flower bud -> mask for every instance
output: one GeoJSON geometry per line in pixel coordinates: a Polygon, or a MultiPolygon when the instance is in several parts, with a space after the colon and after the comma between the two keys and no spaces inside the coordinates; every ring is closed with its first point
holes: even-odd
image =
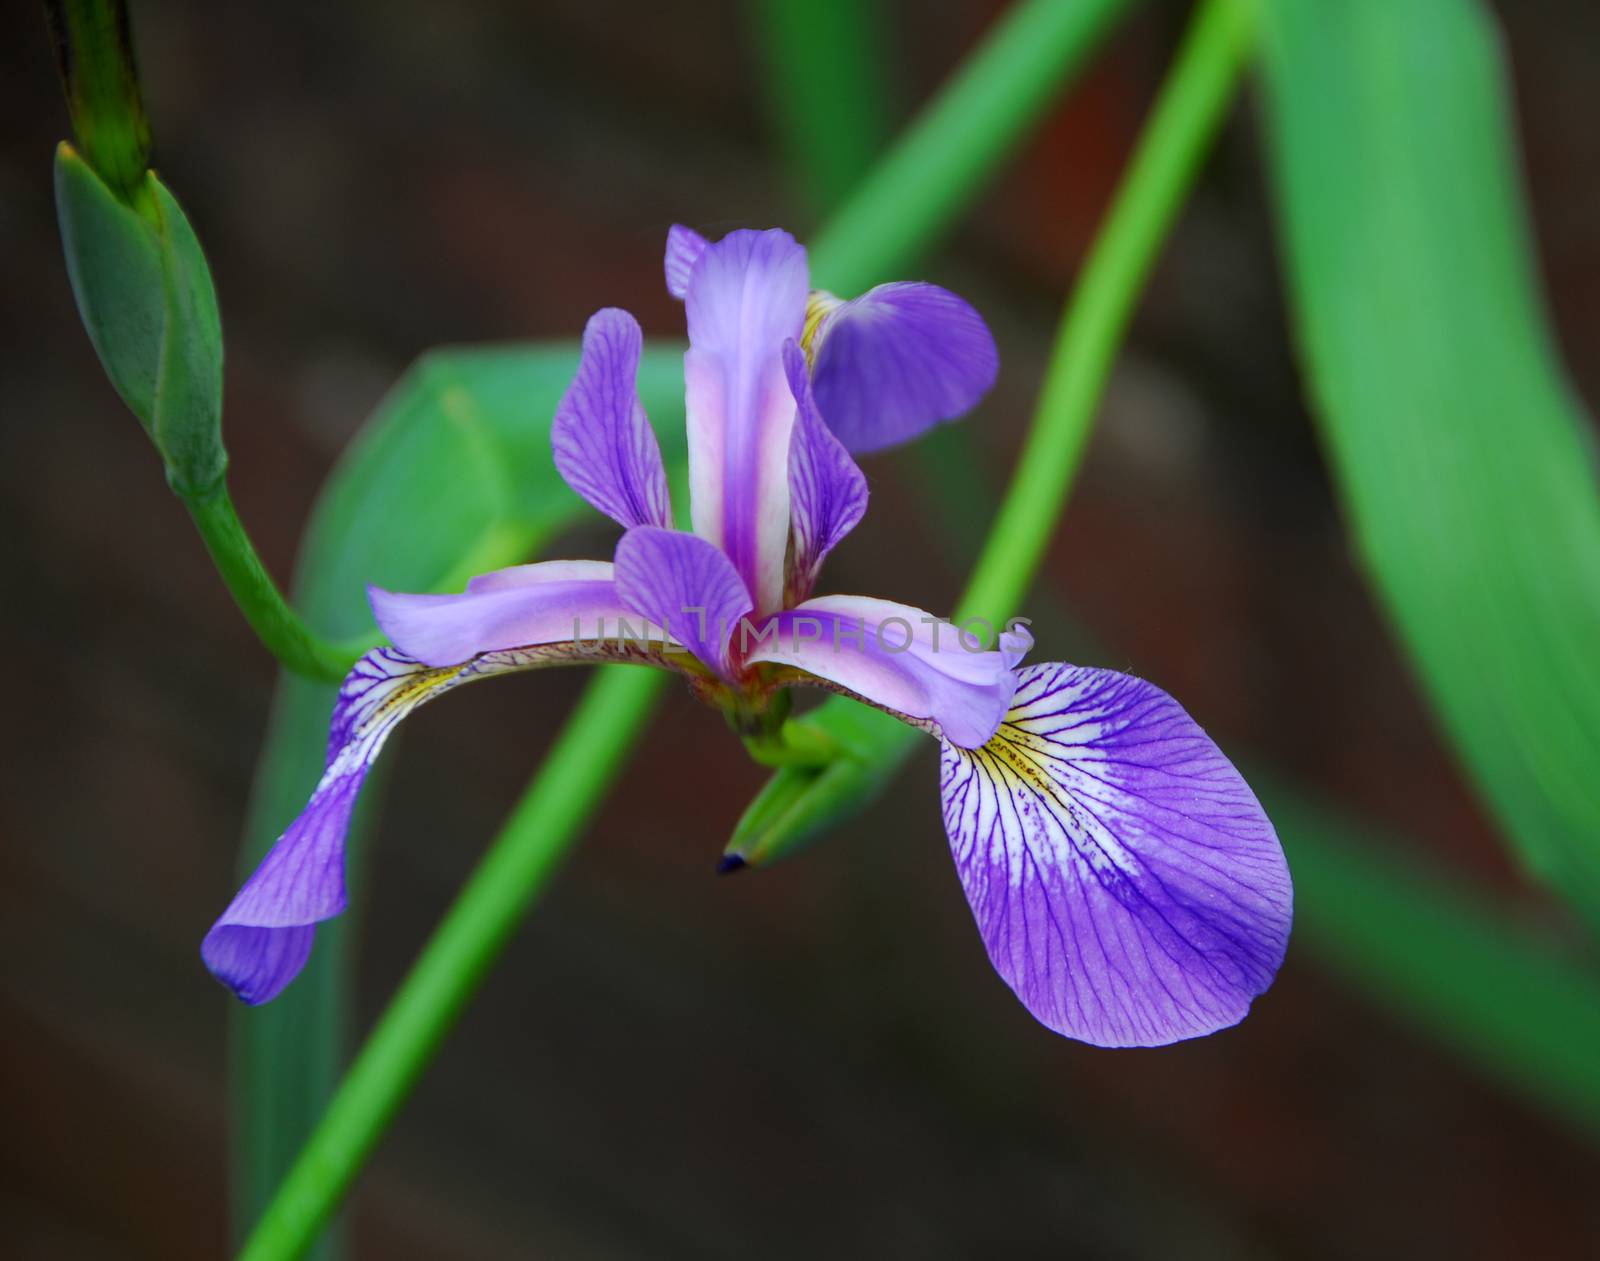
{"type": "Polygon", "coordinates": [[[202,498],[217,486],[227,465],[221,437],[222,351],[220,319],[209,269],[195,234],[177,201],[152,172],[143,173],[143,196],[125,201],[69,144],[58,146],[55,170],[57,209],[70,280],[84,326],[114,387],[147,430],[162,456],[171,487],[185,499],[202,498]],[[149,207],[145,214],[134,208],[134,202],[149,207]]]}
{"type": "Polygon", "coordinates": [[[837,696],[790,725],[813,729],[817,742],[832,741],[841,751],[827,764],[783,768],[776,772],[742,815],[724,852],[722,871],[733,871],[743,866],[764,867],[796,854],[867,807],[879,795],[919,738],[916,730],[890,715],[837,696]]]}

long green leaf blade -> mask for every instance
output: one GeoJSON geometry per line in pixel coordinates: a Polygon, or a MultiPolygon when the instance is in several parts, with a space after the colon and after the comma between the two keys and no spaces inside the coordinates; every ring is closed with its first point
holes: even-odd
{"type": "Polygon", "coordinates": [[[1262,6],[1268,113],[1290,291],[1319,422],[1362,560],[1444,727],[1477,786],[1529,866],[1594,915],[1600,914],[1600,495],[1586,421],[1561,373],[1540,305],[1510,133],[1510,113],[1495,30],[1476,0],[1277,0],[1262,6]]]}

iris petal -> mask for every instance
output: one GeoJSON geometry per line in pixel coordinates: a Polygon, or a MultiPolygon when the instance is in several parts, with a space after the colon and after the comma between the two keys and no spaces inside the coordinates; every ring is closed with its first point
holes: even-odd
{"type": "Polygon", "coordinates": [[[475,578],[463,594],[402,594],[369,587],[369,596],[377,622],[394,645],[407,655],[433,667],[459,664],[485,652],[602,638],[613,632],[619,618],[638,619],[617,593],[610,563],[557,561],[524,565],[475,578]]]}
{"type": "Polygon", "coordinates": [[[685,357],[686,404],[692,517],[695,533],[723,550],[746,585],[756,609],[765,614],[781,606],[789,529],[788,458],[796,407],[783,370],[783,343],[800,336],[808,282],[805,252],[786,231],[737,231],[704,249],[689,277],[686,302],[690,347],[685,357]]]}
{"type": "Polygon", "coordinates": [[[859,522],[867,509],[868,493],[865,476],[819,414],[811,392],[807,362],[797,343],[790,341],[784,347],[784,367],[798,410],[790,442],[788,476],[790,494],[791,536],[785,603],[791,605],[809,596],[825,557],[859,522]]]}
{"type": "Polygon", "coordinates": [[[201,953],[207,967],[243,1001],[254,1006],[275,997],[301,970],[309,954],[316,923],[339,914],[345,908],[344,844],[354,804],[369,769],[395,725],[419,705],[470,678],[491,672],[469,666],[434,670],[392,649],[380,648],[363,656],[342,685],[331,722],[329,749],[324,775],[305,809],[285,831],[203,940],[201,953]]]}
{"type": "Polygon", "coordinates": [[[807,601],[772,617],[746,633],[746,661],[792,666],[837,689],[916,722],[960,747],[981,746],[994,733],[1010,703],[1015,684],[1012,664],[1032,643],[1025,629],[1005,632],[1002,650],[984,650],[975,637],[912,606],[858,596],[828,596],[807,601]]]}
{"type": "Polygon", "coordinates": [[[1284,956],[1292,912],[1292,883],[1275,832],[1248,786],[1212,741],[1171,697],[1146,682],[1115,672],[1048,663],[1022,669],[1010,712],[998,732],[978,750],[944,744],[941,775],[944,817],[956,865],[992,963],[1033,1015],[1056,1032],[1101,1046],[1160,1045],[1217,1031],[1242,1019],[1254,997],[1268,988],[1284,956]]]}
{"type": "Polygon", "coordinates": [[[636,614],[665,629],[707,667],[726,678],[730,672],[727,646],[739,622],[752,609],[748,591],[725,555],[695,534],[642,526],[625,534],[617,546],[615,564],[617,592],[626,606],[636,614]]]}
{"type": "Polygon", "coordinates": [[[668,484],[659,446],[637,393],[637,377],[642,348],[642,333],[636,320],[628,312],[608,307],[592,316],[585,329],[578,372],[557,408],[551,427],[551,447],[557,468],[568,485],[593,506],[626,527],[648,524],[670,526],[672,515],[668,484]]]}
{"type": "Polygon", "coordinates": [[[878,286],[862,296],[835,305],[817,304],[821,316],[811,347],[816,402],[825,421],[852,453],[867,453],[908,441],[939,422],[957,418],[971,409],[992,386],[998,373],[998,352],[990,332],[979,314],[959,296],[929,283],[894,283],[878,286]]]}
{"type": "Polygon", "coordinates": [[[667,288],[672,297],[682,300],[686,297],[691,273],[695,264],[709,243],[703,236],[682,225],[674,225],[669,229],[664,261],[664,269],[667,288]]]}

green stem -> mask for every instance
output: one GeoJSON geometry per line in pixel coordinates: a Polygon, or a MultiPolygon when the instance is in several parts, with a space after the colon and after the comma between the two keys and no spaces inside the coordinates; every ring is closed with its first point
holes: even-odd
{"type": "Polygon", "coordinates": [[[1131,7],[1131,0],[1021,0],[998,20],[982,42],[810,246],[813,282],[842,294],[855,294],[895,275],[930,247],[1027,134],[1120,15],[1131,7]]]}
{"type": "Polygon", "coordinates": [[[572,846],[642,732],[665,678],[653,670],[608,666],[594,680],[500,834],[441,923],[353,1063],[323,1119],[240,1254],[241,1261],[283,1261],[303,1254],[342,1196],[393,1115],[431,1059],[524,914],[572,846]]]}
{"type": "Polygon", "coordinates": [[[1248,6],[1238,0],[1208,0],[1197,13],[1070,299],[1059,329],[1031,428],[1001,508],[958,608],[957,621],[973,616],[994,617],[1010,613],[1026,593],[1040,565],[1080,463],[1097,409],[1136,300],[1234,97],[1251,47],[1252,22],[1248,6]]]}
{"type": "Polygon", "coordinates": [[[217,569],[239,608],[263,645],[289,670],[309,678],[336,682],[342,679],[366,646],[330,644],[315,635],[287,602],[263,564],[234,507],[225,483],[201,499],[184,499],[217,569]]]}
{"type": "Polygon", "coordinates": [[[842,752],[839,742],[826,733],[810,725],[786,720],[777,730],[769,734],[744,736],[744,742],[748,755],[759,764],[770,767],[821,767],[831,764],[842,752]]]}

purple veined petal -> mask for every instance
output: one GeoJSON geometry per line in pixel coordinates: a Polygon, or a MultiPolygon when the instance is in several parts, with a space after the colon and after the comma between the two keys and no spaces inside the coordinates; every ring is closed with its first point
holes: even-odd
{"type": "Polygon", "coordinates": [[[737,648],[748,664],[767,663],[793,666],[825,684],[897,714],[961,747],[980,746],[994,734],[1011,702],[1017,680],[1011,664],[1032,642],[1025,629],[1005,632],[1005,650],[983,649],[974,631],[966,632],[913,606],[859,596],[829,596],[811,600],[744,630],[737,648]]]}
{"type": "Polygon", "coordinates": [[[636,641],[611,636],[587,643],[537,646],[485,653],[464,664],[433,668],[393,648],[374,649],[359,660],[342,685],[332,714],[324,775],[305,808],[281,836],[205,937],[200,948],[205,965],[245,1003],[253,1005],[271,1000],[299,973],[309,955],[317,923],[341,913],[345,906],[344,845],[354,805],[369,770],[393,729],[419,706],[460,685],[496,675],[579,661],[627,661],[668,664],[636,641]]]}
{"type": "Polygon", "coordinates": [[[691,273],[695,264],[708,245],[707,240],[692,229],[676,224],[669,229],[665,253],[664,266],[666,286],[671,296],[680,300],[686,297],[691,273]]]}
{"type": "Polygon", "coordinates": [[[591,317],[585,329],[578,371],[556,410],[550,435],[554,461],[565,482],[589,503],[626,527],[646,524],[671,526],[672,514],[668,485],[659,445],[636,391],[643,336],[636,320],[626,311],[607,307],[591,317]]]}
{"type": "Polygon", "coordinates": [[[622,601],[634,613],[663,628],[706,666],[726,678],[730,673],[728,645],[732,635],[752,606],[746,587],[725,555],[698,535],[652,527],[639,527],[622,536],[615,553],[616,589],[622,601]]]}
{"type": "MultiPolygon", "coordinates": [[[[369,586],[368,595],[379,626],[401,652],[429,666],[457,665],[483,653],[543,645],[574,645],[615,635],[620,622],[639,623],[639,616],[620,599],[609,562],[557,561],[519,566],[474,578],[463,594],[403,594],[369,586]]],[[[659,628],[655,628],[657,640],[666,638],[659,628]]]]}
{"type": "Polygon", "coordinates": [[[1238,1022],[1273,979],[1285,953],[1292,915],[1292,883],[1275,831],[1240,774],[1173,698],[1144,681],[1115,672],[1050,663],[1023,668],[1011,709],[997,734],[978,750],[943,747],[941,779],[945,822],[958,872],[992,963],[1033,1015],[1054,1031],[1100,1046],[1157,1046],[1210,1033],[1238,1022]]]}
{"type": "Polygon", "coordinates": [[[685,296],[690,345],[685,357],[686,408],[692,517],[695,532],[723,550],[744,582],[758,611],[764,614],[781,606],[789,528],[788,473],[789,442],[796,409],[781,362],[783,342],[800,336],[805,311],[808,276],[805,252],[787,232],[738,230],[706,248],[692,269],[685,296]]]}
{"type": "Polygon", "coordinates": [[[790,497],[791,537],[784,604],[793,605],[809,596],[826,555],[854,528],[866,511],[868,500],[866,479],[842,444],[822,420],[812,396],[807,361],[797,342],[791,341],[784,345],[784,367],[798,410],[790,441],[788,474],[790,497]]]}
{"type": "Polygon", "coordinates": [[[339,914],[345,908],[344,843],[355,801],[369,769],[395,725],[421,704],[466,680],[491,672],[489,668],[432,669],[390,648],[379,648],[360,659],[342,686],[333,713],[325,774],[306,807],[282,835],[209,932],[201,945],[205,965],[245,1003],[253,1005],[273,999],[299,972],[309,955],[316,923],[339,914]]]}
{"type": "Polygon", "coordinates": [[[832,430],[853,454],[867,453],[908,441],[939,422],[955,419],[970,410],[993,385],[1000,365],[994,340],[979,313],[957,295],[928,283],[883,284],[852,300],[842,302],[823,294],[813,295],[813,313],[821,314],[807,348],[814,366],[813,387],[818,408],[832,430]]]}

